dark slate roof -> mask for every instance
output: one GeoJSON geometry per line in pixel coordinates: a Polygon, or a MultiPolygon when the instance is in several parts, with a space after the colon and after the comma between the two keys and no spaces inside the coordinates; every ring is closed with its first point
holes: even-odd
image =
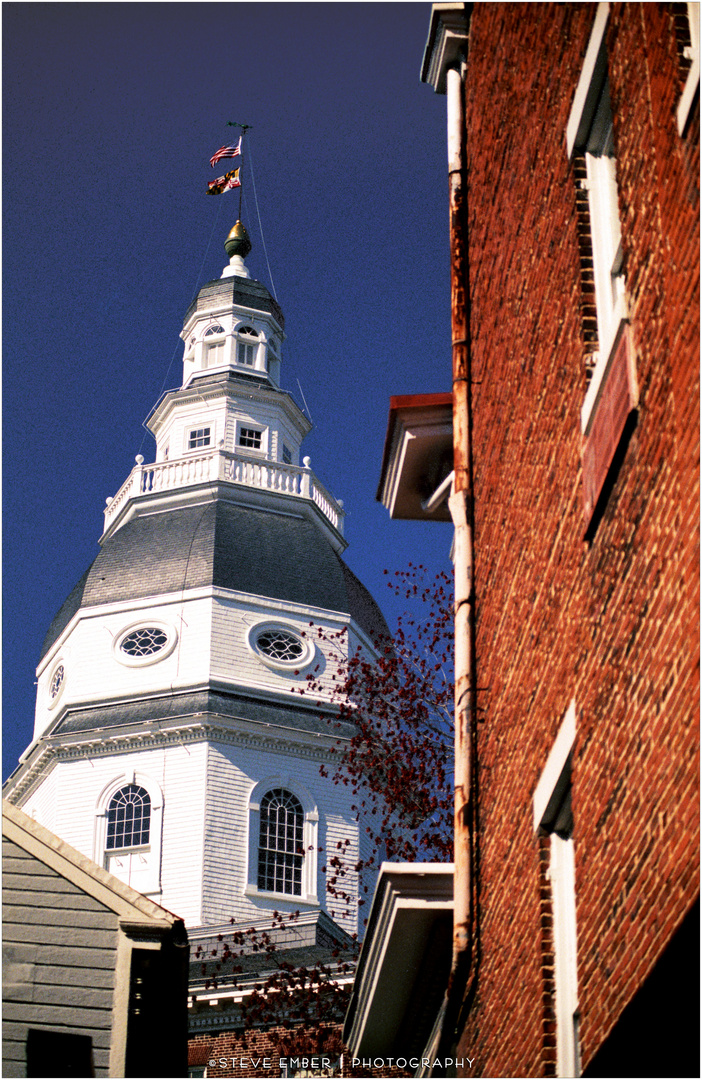
{"type": "Polygon", "coordinates": [[[377,605],[368,592],[348,568],[313,521],[306,518],[232,504],[220,499],[203,505],[188,506],[132,519],[106,540],[98,556],[55,616],[42,646],[43,657],[79,607],[131,600],[184,589],[215,586],[346,613],[371,636],[387,635],[387,626],[377,605]]]}
{"type": "Polygon", "coordinates": [[[235,276],[222,279],[216,279],[206,283],[199,292],[197,297],[186,312],[184,322],[189,319],[193,311],[206,309],[212,299],[222,303],[243,306],[272,314],[280,327],[284,329],[284,317],[280,307],[263,284],[255,280],[235,276]]]}
{"type": "Polygon", "coordinates": [[[110,704],[92,708],[70,709],[50,733],[52,735],[110,729],[137,724],[152,723],[155,727],[159,721],[181,717],[186,720],[196,716],[204,723],[216,724],[219,718],[236,718],[328,735],[351,736],[354,728],[347,724],[330,725],[315,709],[305,709],[298,699],[290,704],[269,701],[242,694],[203,690],[190,693],[172,694],[136,701],[110,704]]]}

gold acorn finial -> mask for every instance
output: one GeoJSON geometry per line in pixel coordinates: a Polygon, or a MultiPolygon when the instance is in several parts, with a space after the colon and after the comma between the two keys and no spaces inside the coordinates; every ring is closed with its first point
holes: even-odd
{"type": "Polygon", "coordinates": [[[251,243],[247,232],[241,220],[237,221],[230,231],[224,245],[227,255],[230,259],[236,255],[245,258],[251,250],[251,243]]]}

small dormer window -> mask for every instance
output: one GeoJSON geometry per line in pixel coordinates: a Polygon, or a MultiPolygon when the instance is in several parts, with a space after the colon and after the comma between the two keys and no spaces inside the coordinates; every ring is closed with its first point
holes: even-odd
{"type": "Polygon", "coordinates": [[[211,430],[209,426],[204,428],[191,430],[189,434],[188,445],[188,449],[192,449],[202,447],[209,446],[211,439],[211,430]]]}
{"type": "Polygon", "coordinates": [[[222,365],[225,361],[225,341],[223,335],[225,335],[225,330],[220,323],[216,323],[209,326],[206,330],[204,336],[205,339],[218,337],[220,340],[205,343],[203,367],[208,368],[222,365]]]}
{"type": "Polygon", "coordinates": [[[251,367],[255,366],[256,354],[258,346],[259,333],[252,326],[247,325],[240,328],[238,332],[237,351],[237,362],[242,365],[251,367]]]}
{"type": "Polygon", "coordinates": [[[262,448],[262,431],[257,429],[245,427],[240,427],[238,443],[242,447],[259,450],[262,448]]]}
{"type": "Polygon", "coordinates": [[[225,361],[225,342],[223,339],[207,345],[205,355],[205,367],[209,368],[223,364],[225,361]]]}

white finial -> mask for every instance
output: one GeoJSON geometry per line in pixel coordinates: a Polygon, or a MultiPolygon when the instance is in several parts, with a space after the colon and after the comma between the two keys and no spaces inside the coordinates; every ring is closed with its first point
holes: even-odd
{"type": "Polygon", "coordinates": [[[105,501],[107,506],[109,506],[113,500],[113,498],[112,496],[108,496],[105,501]]]}
{"type": "Polygon", "coordinates": [[[139,465],[143,464],[144,460],[144,456],[141,454],[137,454],[135,458],[135,462],[139,465]]]}
{"type": "Polygon", "coordinates": [[[241,221],[238,220],[230,232],[224,246],[229,259],[229,265],[224,268],[221,277],[237,276],[249,278],[250,274],[244,263],[244,259],[251,249],[251,244],[246,230],[241,221]]]}
{"type": "Polygon", "coordinates": [[[246,266],[243,258],[239,255],[232,256],[228,265],[224,267],[221,277],[223,279],[232,276],[237,276],[245,278],[250,278],[250,274],[246,266]]]}
{"type": "Polygon", "coordinates": [[[311,459],[308,455],[303,458],[303,467],[308,468],[310,468],[311,464],[311,459]]]}

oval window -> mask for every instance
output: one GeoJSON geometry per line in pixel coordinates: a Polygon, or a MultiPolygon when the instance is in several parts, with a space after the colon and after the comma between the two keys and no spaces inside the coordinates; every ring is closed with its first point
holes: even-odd
{"type": "Polygon", "coordinates": [[[119,662],[128,666],[145,666],[162,660],[172,652],[177,640],[175,629],[166,622],[131,623],[113,638],[113,654],[119,662]]]}
{"type": "Polygon", "coordinates": [[[162,629],[155,627],[144,627],[131,632],[123,638],[120,644],[121,650],[131,656],[136,657],[150,656],[163,649],[167,643],[168,639],[167,635],[162,629]]]}
{"type": "Polygon", "coordinates": [[[285,630],[266,630],[258,635],[256,639],[256,646],[264,655],[275,660],[291,662],[300,659],[305,650],[303,642],[296,636],[285,630]]]}
{"type": "Polygon", "coordinates": [[[52,676],[49,688],[49,695],[53,702],[60,693],[64,683],[65,675],[65,669],[63,664],[59,664],[56,668],[52,676]]]}
{"type": "Polygon", "coordinates": [[[314,643],[308,640],[304,632],[298,632],[295,628],[270,622],[266,622],[253,627],[248,631],[248,644],[263,663],[270,667],[288,671],[306,666],[313,659],[315,652],[314,643]]]}

